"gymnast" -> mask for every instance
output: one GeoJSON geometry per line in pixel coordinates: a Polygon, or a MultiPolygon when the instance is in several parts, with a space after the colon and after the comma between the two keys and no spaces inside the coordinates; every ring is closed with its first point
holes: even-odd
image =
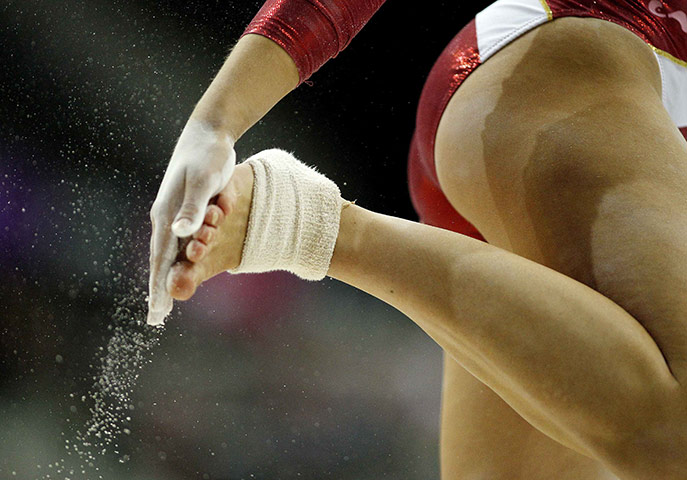
{"type": "Polygon", "coordinates": [[[153,222],[148,323],[160,325],[171,309],[172,299],[190,299],[199,284],[216,274],[286,270],[311,281],[329,276],[366,291],[403,312],[441,346],[444,352],[440,450],[442,480],[606,480],[687,479],[687,120],[687,0],[499,0],[478,14],[446,47],[429,74],[420,99],[408,165],[410,194],[421,223],[375,213],[343,199],[338,186],[311,167],[318,159],[302,159],[279,149],[261,151],[235,167],[234,143],[274,105],[347,45],[384,0],[268,0],[252,21],[193,112],[178,141],[150,214],[153,222]],[[177,256],[179,239],[190,237],[181,259],[177,256]]]}

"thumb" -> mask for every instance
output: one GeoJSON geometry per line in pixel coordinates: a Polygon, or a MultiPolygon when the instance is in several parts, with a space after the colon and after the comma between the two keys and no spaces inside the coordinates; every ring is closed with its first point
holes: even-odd
{"type": "Polygon", "coordinates": [[[183,202],[172,224],[172,231],[176,236],[181,238],[190,236],[200,229],[202,225],[208,203],[214,192],[208,179],[197,174],[191,174],[187,172],[186,176],[183,202]]]}

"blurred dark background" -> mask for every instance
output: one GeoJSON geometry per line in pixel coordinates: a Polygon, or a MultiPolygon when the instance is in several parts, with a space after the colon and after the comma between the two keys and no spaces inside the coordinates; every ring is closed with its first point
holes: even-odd
{"type": "MultiPolygon", "coordinates": [[[[186,120],[231,47],[260,6],[261,1],[5,0],[0,8],[0,369],[0,478],[92,478],[90,473],[51,474],[52,464],[65,457],[64,441],[89,419],[88,402],[77,400],[90,391],[103,347],[107,345],[118,301],[132,302],[135,321],[143,318],[147,285],[148,213],[175,142],[186,120]]],[[[122,437],[119,454],[99,457],[96,465],[104,479],[261,479],[265,478],[408,479],[438,478],[438,426],[442,351],[410,320],[376,299],[330,279],[310,284],[282,272],[263,275],[220,276],[205,285],[193,300],[175,310],[132,394],[131,434],[122,437]],[[126,463],[117,462],[123,453],[132,458],[126,463]]],[[[344,51],[277,106],[236,145],[240,159],[273,145],[293,151],[302,159],[316,165],[339,184],[344,196],[371,210],[415,220],[406,185],[406,161],[419,95],[430,67],[448,41],[487,3],[435,1],[424,3],[389,1],[344,51]]]]}

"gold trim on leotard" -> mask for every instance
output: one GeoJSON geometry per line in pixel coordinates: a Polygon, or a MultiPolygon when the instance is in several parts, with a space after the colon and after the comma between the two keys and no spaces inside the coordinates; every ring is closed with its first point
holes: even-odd
{"type": "Polygon", "coordinates": [[[553,19],[553,15],[552,11],[545,0],[540,0],[540,2],[545,11],[547,15],[547,21],[551,21],[553,19]]]}
{"type": "Polygon", "coordinates": [[[685,61],[675,57],[669,53],[660,49],[657,48],[652,45],[648,45],[654,50],[655,53],[664,57],[683,67],[687,67],[687,61],[685,61]]]}

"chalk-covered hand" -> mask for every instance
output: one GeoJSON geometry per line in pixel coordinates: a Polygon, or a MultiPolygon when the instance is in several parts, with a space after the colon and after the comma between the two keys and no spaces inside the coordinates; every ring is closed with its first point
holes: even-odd
{"type": "Polygon", "coordinates": [[[209,208],[202,228],[186,246],[184,258],[174,264],[167,280],[167,288],[174,298],[184,300],[191,298],[202,282],[224,271],[232,273],[259,273],[277,270],[289,271],[304,279],[317,281],[324,278],[329,268],[338,235],[341,212],[350,202],[343,200],[336,184],[319,172],[296,159],[291,153],[278,149],[269,149],[256,154],[237,166],[228,185],[218,196],[216,204],[209,208]]]}
{"type": "Polygon", "coordinates": [[[151,209],[152,233],[150,251],[150,273],[147,323],[151,325],[161,324],[172,309],[172,299],[166,288],[166,279],[170,269],[178,253],[179,239],[191,236],[199,230],[202,225],[210,199],[219,193],[228,183],[234,170],[236,159],[233,139],[224,133],[220,134],[208,126],[192,118],[187,123],[179,138],[156,198],[151,209]]]}

